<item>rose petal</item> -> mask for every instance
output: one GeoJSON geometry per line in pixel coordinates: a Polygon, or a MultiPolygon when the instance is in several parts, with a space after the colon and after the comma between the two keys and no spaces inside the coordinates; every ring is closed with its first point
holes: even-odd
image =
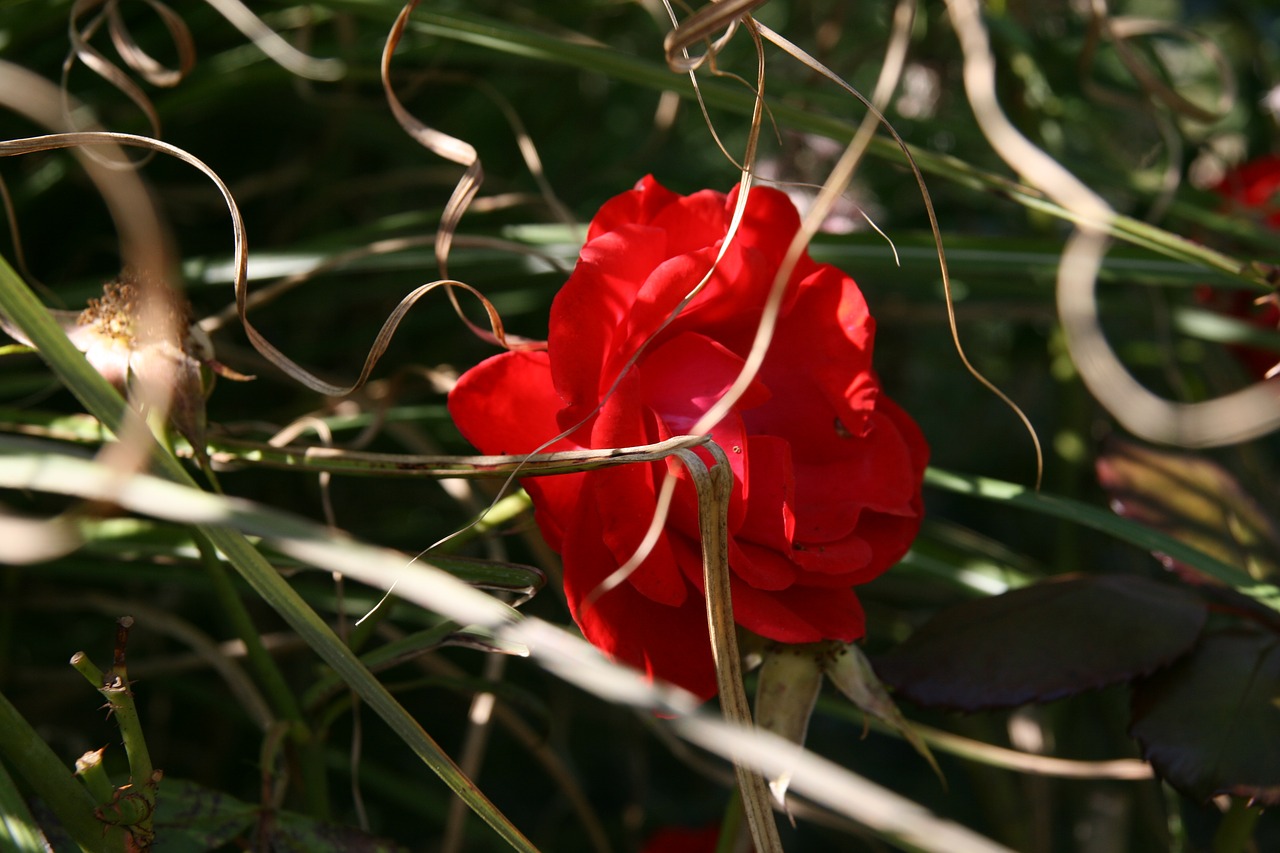
{"type": "Polygon", "coordinates": [[[872,381],[871,362],[875,326],[863,297],[853,280],[838,269],[824,265],[817,268],[801,282],[798,296],[788,312],[780,319],[765,381],[772,386],[774,372],[794,373],[799,370],[807,374],[814,388],[825,397],[843,420],[853,418],[844,426],[856,435],[860,432],[859,416],[874,405],[877,383],[872,381]]]}
{"type": "MultiPolygon", "coordinates": [[[[656,503],[656,490],[650,465],[628,465],[588,473],[598,505],[594,511],[599,520],[599,528],[590,533],[606,546],[616,567],[629,561],[641,546],[651,521],[656,503]]],[[[626,582],[644,597],[661,604],[676,606],[683,604],[690,590],[665,533],[660,535],[649,553],[638,567],[626,578],[626,582]]],[[[571,572],[579,570],[565,562],[566,581],[571,572]]]]}
{"type": "MultiPolygon", "coordinates": [[[[644,401],[672,435],[688,434],[702,416],[718,402],[735,382],[743,367],[742,360],[718,343],[704,336],[690,333],[681,335],[664,344],[643,360],[640,371],[644,401]]],[[[711,429],[711,436],[727,452],[737,483],[745,481],[744,455],[741,450],[748,442],[741,417],[734,410],[711,429]]],[[[752,382],[739,401],[737,409],[753,408],[768,400],[770,391],[758,382],[752,382]]]]}
{"type": "MultiPolygon", "coordinates": [[[[555,415],[563,403],[552,387],[548,352],[506,352],[486,360],[464,374],[449,394],[448,405],[452,418],[463,436],[485,454],[497,455],[530,453],[561,432],[555,415]]],[[[583,474],[569,474],[550,477],[526,478],[522,483],[533,499],[536,519],[549,545],[560,550],[564,530],[577,499],[583,474]]],[[[569,439],[561,439],[541,449],[545,452],[582,449],[569,439]]]]}
{"type": "MultiPolygon", "coordinates": [[[[799,225],[799,216],[790,200],[782,193],[764,186],[753,189],[735,240],[720,262],[715,274],[666,332],[673,335],[686,330],[696,330],[707,334],[743,357],[749,351],[763,306],[779,265],[799,225]]],[[[631,325],[631,335],[651,333],[689,292],[715,260],[733,212],[738,193],[737,187],[728,195],[701,192],[690,197],[690,204],[664,210],[654,224],[671,225],[670,249],[696,254],[706,262],[695,277],[662,280],[668,287],[662,290],[647,281],[631,325]],[[695,208],[706,218],[701,221],[688,222],[681,218],[695,208]],[[714,231],[706,232],[707,223],[717,223],[714,231]],[[713,200],[722,209],[710,210],[713,200]]],[[[784,315],[797,294],[797,283],[817,267],[806,255],[797,265],[782,308],[784,315]]]]}
{"type": "Polygon", "coordinates": [[[724,211],[725,194],[712,190],[703,190],[684,197],[678,197],[677,201],[658,210],[650,222],[655,227],[660,228],[668,234],[668,249],[671,256],[701,251],[709,247],[714,247],[725,235],[728,219],[724,211]]]}
{"type": "MultiPolygon", "coordinates": [[[[771,187],[754,186],[751,190],[740,226],[740,232],[750,237],[745,242],[764,256],[765,263],[776,270],[789,248],[792,239],[799,229],[800,217],[791,199],[784,193],[771,187]]],[[[736,185],[724,199],[725,220],[727,224],[737,203],[741,185],[736,185]]]]}
{"type": "MultiPolygon", "coordinates": [[[[801,533],[797,534],[798,547],[804,546],[796,558],[808,571],[840,573],[854,585],[869,582],[902,558],[918,532],[924,512],[919,484],[928,460],[929,448],[917,425],[903,410],[886,397],[882,397],[873,418],[873,425],[867,439],[855,440],[865,445],[858,457],[861,461],[872,460],[872,470],[885,465],[886,470],[872,472],[856,482],[864,484],[867,498],[857,510],[856,525],[849,536],[838,541],[806,539],[801,533]],[[898,448],[905,452],[905,458],[894,458],[898,448]]],[[[839,520],[825,516],[828,507],[809,507],[797,511],[809,522],[839,527],[839,520]]]]}
{"type": "MultiPolygon", "coordinates": [[[[730,580],[735,622],[753,632],[770,639],[788,643],[807,643],[827,639],[850,641],[860,638],[865,632],[865,615],[855,593],[849,587],[827,588],[797,584],[782,590],[756,589],[735,576],[730,580]]],[[[672,545],[691,582],[702,595],[690,596],[690,600],[704,601],[705,587],[701,573],[701,555],[696,545],[683,537],[672,537],[672,545]],[[688,568],[696,562],[699,567],[696,572],[688,568]]]]}
{"type": "Polygon", "coordinates": [[[747,512],[741,524],[733,530],[736,539],[770,548],[782,554],[787,554],[791,549],[795,528],[794,506],[795,498],[795,481],[792,465],[791,449],[789,443],[775,436],[755,435],[748,438],[743,494],[747,512]]]}
{"type": "MultiPolygon", "coordinates": [[[[912,515],[886,515],[869,511],[862,514],[860,525],[855,535],[869,546],[873,556],[871,560],[848,577],[851,584],[856,585],[866,583],[881,575],[895,564],[906,554],[920,529],[923,513],[923,503],[918,496],[914,502],[912,515]]],[[[815,576],[806,574],[806,579],[815,576]]]]}
{"type": "MultiPolygon", "coordinates": [[[[601,528],[592,535],[602,538],[619,565],[628,561],[644,540],[656,508],[657,483],[662,467],[654,464],[633,464],[587,473],[592,490],[598,497],[601,528]]],[[[614,393],[604,403],[592,427],[591,446],[600,448],[642,445],[657,440],[659,435],[651,415],[642,403],[642,383],[633,369],[619,384],[614,393]]],[[[644,595],[658,602],[675,605],[682,603],[687,592],[685,582],[663,538],[654,551],[630,580],[644,595]]]]}
{"type": "MultiPolygon", "coordinates": [[[[670,325],[667,335],[695,331],[713,338],[741,357],[745,357],[750,350],[776,268],[754,247],[735,244],[725,254],[702,290],[670,325]]],[[[701,280],[701,275],[691,281],[678,282],[666,296],[665,302],[657,303],[675,305],[701,280]]],[[[709,269],[719,249],[718,245],[706,250],[703,274],[709,269]]],[[[651,316],[637,319],[653,324],[651,316]]]]}
{"type": "Polygon", "coordinates": [[[586,242],[590,243],[598,236],[618,230],[623,227],[635,224],[648,224],[667,206],[678,203],[681,197],[658,183],[650,174],[638,181],[634,188],[605,202],[593,218],[588,231],[586,242]]]}
{"type": "Polygon", "coordinates": [[[1263,155],[1240,166],[1226,175],[1215,189],[1218,193],[1236,205],[1235,213],[1261,219],[1273,227],[1280,227],[1280,199],[1276,198],[1280,190],[1280,155],[1263,155]]]}
{"type": "MultiPolygon", "coordinates": [[[[639,593],[635,585],[627,582],[599,595],[597,588],[619,565],[599,534],[605,522],[599,511],[600,501],[594,487],[583,489],[582,500],[564,541],[565,591],[572,614],[588,640],[611,655],[643,670],[650,676],[673,682],[704,698],[714,695],[717,689],[705,616],[705,605],[702,595],[688,595],[681,606],[663,605],[639,593]],[[589,606],[588,598],[598,596],[589,606]]],[[[688,553],[687,542],[680,553],[688,553]]]]}
{"type": "Polygon", "coordinates": [[[617,347],[609,357],[614,373],[646,342],[652,350],[662,342],[678,332],[678,321],[662,333],[657,332],[667,321],[680,303],[709,269],[715,257],[710,250],[668,257],[653,268],[637,289],[630,313],[616,337],[617,347]]]}
{"type": "Polygon", "coordinates": [[[761,591],[743,583],[732,586],[735,621],[752,632],[773,640],[786,643],[808,643],[828,639],[850,642],[865,635],[865,615],[855,593],[848,587],[832,589],[796,585],[780,591],[761,591]]]}
{"type": "Polygon", "coordinates": [[[761,590],[777,590],[786,589],[796,582],[800,569],[796,563],[779,551],[758,545],[744,539],[732,537],[729,543],[729,560],[734,579],[761,590]]]}
{"type": "Polygon", "coordinates": [[[794,462],[796,485],[796,542],[829,543],[845,537],[859,524],[860,513],[867,509],[897,515],[914,513],[913,499],[918,491],[923,464],[895,421],[886,415],[884,401],[869,418],[869,432],[864,436],[841,437],[833,428],[827,436],[816,432],[809,436],[802,455],[798,450],[794,462]]]}
{"type": "MultiPolygon", "coordinates": [[[[797,562],[805,571],[805,583],[819,583],[813,574],[852,578],[855,573],[866,569],[873,561],[875,554],[872,544],[860,535],[861,525],[850,534],[839,540],[823,542],[796,541],[794,556],[797,562]]],[[[849,579],[845,585],[853,583],[849,579]]]]}
{"type": "Polygon", "coordinates": [[[605,365],[618,360],[619,328],[634,306],[636,280],[643,280],[665,257],[665,234],[657,230],[636,226],[628,226],[598,237],[583,247],[578,266],[552,302],[548,339],[554,387],[579,420],[593,408],[616,375],[604,375],[605,365]]]}

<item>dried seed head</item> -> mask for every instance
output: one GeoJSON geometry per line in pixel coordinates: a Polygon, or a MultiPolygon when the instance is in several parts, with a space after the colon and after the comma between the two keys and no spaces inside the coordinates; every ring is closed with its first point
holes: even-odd
{"type": "Polygon", "coordinates": [[[102,297],[91,299],[68,332],[70,338],[96,370],[121,391],[125,389],[131,370],[130,364],[138,345],[137,333],[140,306],[137,287],[132,281],[116,281],[105,284],[102,297]]]}
{"type": "MultiPolygon", "coordinates": [[[[149,379],[162,379],[163,372],[155,373],[155,354],[162,351],[169,363],[177,362],[177,369],[168,381],[183,385],[184,361],[202,362],[209,357],[204,342],[196,343],[191,332],[191,310],[185,299],[168,287],[150,286],[131,271],[125,270],[117,279],[104,285],[102,296],[91,300],[68,330],[68,335],[99,373],[123,392],[131,378],[147,373],[149,379]],[[146,369],[149,362],[152,366],[151,372],[146,369]]],[[[176,388],[180,395],[186,389],[176,388]]]]}
{"type": "Polygon", "coordinates": [[[189,302],[171,288],[140,280],[136,274],[126,269],[116,281],[105,284],[101,298],[90,300],[70,335],[96,369],[123,392],[134,381],[160,388],[167,401],[169,420],[191,444],[199,459],[204,459],[205,399],[212,386],[212,374],[206,368],[220,373],[209,338],[192,321],[193,317],[189,302]]]}
{"type": "MultiPolygon", "coordinates": [[[[193,320],[193,313],[186,299],[167,285],[144,280],[128,269],[116,279],[104,285],[101,297],[90,299],[83,311],[51,311],[74,344],[98,372],[124,394],[133,382],[162,390],[159,400],[167,400],[169,419],[191,443],[198,457],[203,459],[204,407],[215,374],[237,381],[251,380],[216,361],[210,337],[193,320]]],[[[1,314],[0,329],[30,347],[32,342],[1,314]]],[[[139,398],[134,402],[145,408],[147,399],[139,398]]]]}
{"type": "Polygon", "coordinates": [[[80,313],[77,324],[83,327],[90,327],[98,335],[131,347],[136,346],[136,329],[139,307],[138,288],[130,279],[105,283],[102,298],[91,298],[86,308],[80,313]]]}

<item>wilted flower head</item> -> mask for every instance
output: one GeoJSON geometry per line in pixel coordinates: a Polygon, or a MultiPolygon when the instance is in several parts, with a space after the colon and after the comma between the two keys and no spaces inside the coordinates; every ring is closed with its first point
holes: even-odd
{"type": "MultiPolygon", "coordinates": [[[[144,322],[142,310],[142,291],[133,277],[126,274],[118,280],[106,283],[101,298],[91,298],[84,310],[75,315],[75,321],[68,325],[65,320],[75,312],[54,312],[63,325],[70,339],[99,373],[122,392],[126,390],[130,376],[138,373],[137,361],[145,349],[139,335],[144,322]]],[[[175,318],[174,328],[190,327],[189,314],[184,304],[173,305],[183,316],[175,318]]],[[[189,347],[185,341],[182,350],[197,359],[212,352],[202,353],[199,345],[189,347]]],[[[168,336],[156,335],[150,345],[168,336]]]]}
{"type": "MultiPolygon", "coordinates": [[[[200,457],[204,454],[205,399],[212,386],[213,373],[239,380],[248,379],[215,361],[213,345],[206,333],[193,322],[189,303],[179,294],[165,286],[145,286],[132,271],[125,271],[115,280],[104,284],[102,297],[90,299],[83,311],[50,311],[71,340],[100,375],[125,394],[135,382],[169,392],[169,417],[200,457]]],[[[9,335],[27,346],[34,346],[22,331],[0,316],[0,325],[9,335]]]]}

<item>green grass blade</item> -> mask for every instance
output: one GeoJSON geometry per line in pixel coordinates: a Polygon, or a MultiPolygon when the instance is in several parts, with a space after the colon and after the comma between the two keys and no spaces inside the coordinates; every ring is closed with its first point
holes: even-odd
{"type": "MultiPolygon", "coordinates": [[[[198,527],[253,588],[323,658],[441,779],[505,840],[518,850],[532,851],[536,849],[477,788],[385,688],[239,531],[218,525],[226,521],[213,496],[199,491],[193,479],[177,460],[154,443],[151,449],[155,468],[185,495],[214,499],[213,513],[198,527]]],[[[137,418],[109,384],[96,373],[6,261],[0,257],[0,309],[28,335],[52,370],[88,411],[118,435],[127,420],[137,418]]],[[[326,549],[322,541],[301,549],[304,560],[326,549]]],[[[114,488],[130,488],[115,477],[114,488]]],[[[450,578],[468,593],[481,595],[450,578]]]]}
{"type": "MultiPolygon", "coordinates": [[[[536,61],[574,66],[603,74],[611,78],[658,90],[673,90],[688,100],[695,97],[688,76],[674,73],[663,64],[628,55],[618,51],[570,41],[505,22],[472,15],[454,14],[418,9],[408,26],[413,30],[536,61]]],[[[1268,293],[1271,289],[1260,274],[1237,259],[1132,217],[1119,215],[1111,223],[1113,237],[1191,264],[1212,268],[1268,293]]],[[[909,145],[908,150],[921,171],[971,189],[1006,197],[1024,207],[1068,221],[1075,221],[1074,214],[1044,197],[1041,193],[1014,180],[977,168],[961,159],[909,145]]],[[[850,139],[857,128],[854,121],[817,114],[806,108],[775,100],[770,102],[770,111],[780,124],[844,141],[850,139]]],[[[701,93],[707,105],[750,116],[754,97],[746,88],[713,79],[701,79],[701,93]]],[[[905,163],[905,155],[890,138],[876,137],[868,150],[872,154],[894,162],[905,163]]],[[[366,2],[336,2],[331,5],[367,13],[374,9],[366,2]]]]}
{"type": "MultiPolygon", "coordinates": [[[[5,696],[0,693],[0,757],[8,767],[24,778],[27,784],[42,798],[75,841],[83,850],[108,852],[125,850],[124,832],[118,827],[109,828],[94,816],[95,803],[89,792],[5,696]]],[[[3,824],[8,824],[11,818],[30,819],[29,811],[24,816],[5,812],[3,824]]]]}
{"type": "Polygon", "coordinates": [[[0,853],[46,853],[47,848],[45,840],[26,803],[4,765],[0,762],[0,853]]]}
{"type": "Polygon", "coordinates": [[[925,482],[929,486],[1051,516],[1093,529],[1152,552],[1157,552],[1189,565],[1276,610],[1280,610],[1280,588],[1254,579],[1241,569],[1212,557],[1165,534],[1131,520],[1119,517],[1109,511],[1075,500],[1041,493],[1013,483],[930,468],[926,473],[925,482]]]}
{"type": "MultiPolygon", "coordinates": [[[[545,668],[569,682],[613,702],[657,710],[676,719],[670,724],[681,736],[725,757],[738,756],[758,769],[777,774],[793,768],[792,790],[822,801],[872,828],[875,833],[906,849],[946,853],[1008,853],[1007,849],[945,820],[940,820],[922,807],[773,735],[726,723],[715,710],[702,708],[684,691],[646,682],[642,676],[607,660],[583,640],[538,619],[526,618],[504,623],[503,606],[443,572],[404,563],[404,555],[354,541],[314,523],[245,501],[214,495],[148,475],[135,475],[114,497],[126,509],[173,520],[197,521],[230,560],[253,567],[244,574],[264,598],[284,614],[294,613],[285,595],[294,595],[232,525],[269,537],[276,548],[320,567],[344,572],[358,580],[385,586],[394,577],[401,597],[465,623],[474,622],[499,627],[499,637],[529,645],[545,668]]],[[[0,487],[21,487],[88,498],[104,497],[120,485],[102,463],[48,449],[50,445],[16,437],[0,437],[0,487]]],[[[334,654],[324,659],[375,708],[392,700],[358,661],[334,654]]],[[[329,630],[309,608],[294,618],[293,626],[325,655],[321,637],[329,630]]],[[[428,739],[406,715],[383,715],[390,725],[416,752],[428,739]]]]}

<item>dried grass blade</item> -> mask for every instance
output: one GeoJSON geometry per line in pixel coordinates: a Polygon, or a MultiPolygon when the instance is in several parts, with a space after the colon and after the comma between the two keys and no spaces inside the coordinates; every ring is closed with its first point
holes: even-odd
{"type": "Polygon", "coordinates": [[[1280,380],[1269,380],[1205,402],[1179,404],[1158,396],[1137,382],[1116,356],[1101,328],[1095,294],[1098,275],[1117,216],[1108,203],[1046,153],[1034,145],[1013,126],[1000,107],[995,90],[995,62],[976,0],[948,0],[947,7],[964,54],[964,83],[976,120],[994,150],[1030,184],[1037,187],[1071,214],[1077,226],[1064,247],[1058,271],[1057,305],[1070,353],[1087,387],[1103,406],[1132,433],[1149,440],[1188,447],[1221,446],[1264,435],[1280,427],[1280,380]]]}
{"type": "Polygon", "coordinates": [[[553,214],[562,222],[580,234],[579,241],[585,239],[585,230],[581,228],[575,216],[559,198],[546,175],[537,148],[515,108],[507,98],[485,80],[476,81],[481,89],[498,108],[511,128],[519,151],[527,169],[537,185],[544,201],[553,214]]]}
{"type": "Polygon", "coordinates": [[[764,4],[768,0],[723,0],[707,4],[673,29],[664,38],[664,51],[669,68],[679,73],[692,72],[706,62],[711,60],[732,35],[736,26],[756,8],[764,4]],[[688,57],[687,50],[690,46],[707,42],[710,46],[707,52],[697,57],[688,57]],[[722,30],[726,31],[718,40],[712,41],[712,36],[722,30]]]}
{"type": "Polygon", "coordinates": [[[350,475],[401,476],[479,479],[507,478],[515,471],[521,476],[539,476],[588,471],[619,465],[661,461],[680,451],[704,445],[711,439],[708,435],[679,436],[649,445],[522,455],[476,456],[392,454],[323,447],[290,445],[281,446],[228,438],[217,438],[213,455],[218,462],[245,463],[305,472],[325,471],[350,475]]]}
{"type": "MultiPolygon", "coordinates": [[[[786,38],[760,24],[761,36],[780,47],[807,66],[831,80],[859,100],[871,113],[859,126],[844,155],[837,164],[802,225],[801,234],[816,232],[817,226],[830,208],[840,193],[831,192],[832,187],[839,186],[841,194],[851,177],[853,168],[871,142],[869,131],[873,126],[873,119],[887,130],[902,153],[915,178],[930,224],[935,243],[943,286],[950,330],[959,358],[968,372],[1007,406],[1022,423],[1032,440],[1036,459],[1035,485],[1038,490],[1043,477],[1044,459],[1039,437],[1029,419],[1019,406],[971,363],[961,343],[955,314],[950,277],[936,212],[922,174],[909,147],[880,111],[852,86],[786,38]]],[[[798,252],[795,242],[791,248],[798,252]]],[[[789,252],[788,260],[794,265],[789,252]]]]}
{"type": "MultiPolygon", "coordinates": [[[[1150,764],[1140,759],[1130,758],[1107,760],[1075,760],[1024,752],[991,744],[918,723],[912,723],[912,730],[936,750],[988,765],[1027,774],[1073,779],[1108,779],[1130,781],[1140,781],[1152,779],[1154,775],[1150,764]]],[[[874,720],[871,724],[875,728],[893,732],[888,725],[874,720]]]]}
{"type": "Polygon", "coordinates": [[[127,66],[153,85],[166,88],[176,86],[194,68],[196,56],[194,39],[184,20],[168,6],[158,0],[146,0],[147,5],[151,7],[160,18],[171,38],[178,55],[178,67],[174,69],[167,68],[142,49],[127,28],[120,13],[118,3],[111,4],[108,11],[109,32],[114,46],[127,66]]]}
{"type": "Polygon", "coordinates": [[[915,21],[917,8],[917,0],[899,0],[894,9],[890,35],[880,73],[870,100],[877,110],[883,112],[899,83],[905,66],[911,34],[915,21]]]}
{"type": "MultiPolygon", "coordinates": [[[[390,62],[418,0],[412,0],[401,9],[388,35],[382,55],[380,68],[381,80],[387,102],[398,123],[412,139],[436,155],[465,167],[465,171],[445,206],[435,244],[436,258],[441,278],[448,279],[448,257],[454,234],[463,215],[480,188],[484,178],[483,168],[474,146],[462,140],[429,127],[410,113],[396,95],[390,79],[390,62]]],[[[454,291],[450,288],[449,297],[457,315],[475,335],[498,345],[506,347],[500,324],[490,333],[473,324],[463,311],[454,291]]]]}
{"type": "MultiPolygon", "coordinates": [[[[681,450],[678,455],[693,479],[697,493],[700,534],[703,558],[703,578],[711,645],[716,668],[721,710],[729,724],[749,729],[754,726],[744,686],[733,611],[728,558],[728,509],[733,486],[733,476],[729,461],[722,448],[713,442],[705,446],[716,461],[710,470],[693,450],[681,450]]],[[[782,847],[772,810],[769,789],[763,777],[735,758],[733,762],[741,799],[757,853],[781,853],[782,847]]]]}
{"type": "Polygon", "coordinates": [[[416,142],[441,157],[465,167],[465,171],[446,204],[436,236],[435,245],[436,258],[442,280],[450,284],[447,293],[456,314],[470,330],[480,338],[508,349],[539,348],[540,343],[505,334],[501,321],[493,307],[474,289],[463,287],[481,298],[489,318],[491,329],[486,330],[473,323],[462,310],[455,289],[461,283],[448,281],[448,257],[459,222],[478,192],[484,177],[483,168],[474,146],[462,140],[429,127],[410,113],[396,95],[390,79],[390,62],[418,0],[412,0],[401,9],[388,35],[381,58],[380,75],[387,103],[398,123],[416,142]]]}
{"type": "MultiPolygon", "coordinates": [[[[68,33],[71,48],[62,65],[60,85],[64,123],[66,127],[85,127],[85,123],[74,121],[77,111],[73,110],[69,90],[69,79],[72,68],[77,60],[120,92],[139,108],[146,118],[151,136],[159,138],[161,126],[159,115],[149,97],[120,69],[88,42],[107,20],[114,4],[110,4],[81,28],[78,23],[81,16],[107,2],[107,0],[78,0],[71,8],[68,33]]],[[[123,164],[103,160],[95,153],[90,152],[85,155],[98,159],[101,164],[121,168],[123,164]]],[[[155,155],[149,151],[145,156],[130,165],[135,168],[145,164],[155,155]]]]}
{"type": "Polygon", "coordinates": [[[345,76],[345,65],[341,60],[333,58],[314,58],[299,51],[268,26],[252,11],[239,0],[207,0],[205,1],[249,39],[266,55],[280,66],[297,75],[309,79],[325,81],[337,80],[345,76]]]}
{"type": "MultiPolygon", "coordinates": [[[[366,258],[391,254],[434,244],[435,234],[389,238],[317,259],[314,266],[265,286],[248,295],[245,306],[247,310],[265,305],[320,274],[339,269],[366,258]]],[[[567,275],[568,271],[557,257],[525,244],[481,235],[463,235],[455,238],[454,245],[459,247],[492,249],[539,260],[550,268],[567,275]]],[[[200,320],[199,325],[206,333],[212,333],[239,317],[237,305],[233,302],[225,308],[200,320]]],[[[210,283],[222,280],[219,276],[206,271],[203,281],[210,283]]],[[[508,335],[507,341],[526,341],[526,339],[508,335]]]]}
{"type": "Polygon", "coordinates": [[[389,344],[400,322],[418,300],[437,287],[460,288],[477,296],[494,328],[494,337],[508,341],[508,346],[536,348],[542,344],[505,337],[498,312],[481,293],[465,283],[454,281],[436,281],[421,286],[410,292],[391,313],[378,333],[356,381],[344,387],[319,378],[288,357],[261,334],[247,318],[247,241],[242,217],[228,187],[207,164],[177,146],[147,137],[104,131],[84,131],[0,142],[0,157],[53,149],[114,144],[141,147],[170,155],[199,170],[217,186],[229,209],[233,226],[235,283],[237,311],[249,340],[259,352],[292,378],[316,392],[335,397],[346,396],[364,384],[389,344]]]}
{"type": "MultiPolygon", "coordinates": [[[[1224,118],[1235,102],[1237,88],[1235,76],[1222,49],[1210,39],[1192,30],[1168,22],[1132,16],[1110,16],[1107,0],[1091,0],[1092,25],[1112,43],[1118,57],[1149,98],[1161,103],[1175,113],[1199,122],[1214,123],[1224,118]],[[1152,35],[1167,35],[1194,43],[1211,58],[1222,82],[1222,88],[1214,108],[1202,107],[1183,96],[1161,78],[1129,43],[1132,39],[1152,35]]],[[[1094,44],[1091,40],[1089,48],[1082,56],[1082,67],[1086,57],[1092,58],[1094,44]]]]}

